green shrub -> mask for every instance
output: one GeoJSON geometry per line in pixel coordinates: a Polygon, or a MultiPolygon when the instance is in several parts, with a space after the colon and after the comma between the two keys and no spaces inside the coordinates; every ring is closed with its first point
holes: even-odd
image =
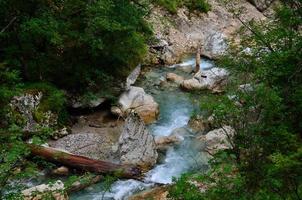
{"type": "Polygon", "coordinates": [[[207,13],[211,8],[210,4],[205,0],[155,0],[155,3],[163,7],[173,14],[177,13],[177,9],[183,6],[186,6],[190,11],[191,12],[198,11],[207,13]]]}
{"type": "Polygon", "coordinates": [[[211,5],[205,0],[187,0],[186,2],[185,0],[185,5],[187,6],[190,11],[198,11],[207,13],[207,12],[211,10],[211,5]]]}

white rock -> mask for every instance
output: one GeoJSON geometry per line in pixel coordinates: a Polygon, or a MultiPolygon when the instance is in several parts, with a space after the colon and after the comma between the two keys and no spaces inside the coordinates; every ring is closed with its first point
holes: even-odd
{"type": "Polygon", "coordinates": [[[216,129],[209,132],[205,135],[200,136],[198,139],[206,143],[206,147],[207,151],[211,154],[215,154],[216,152],[220,150],[227,149],[231,148],[230,142],[229,139],[230,139],[234,136],[235,132],[235,131],[232,127],[228,126],[223,126],[223,128],[216,129]]]}
{"type": "Polygon", "coordinates": [[[51,193],[52,197],[56,200],[67,200],[68,198],[65,192],[64,191],[65,188],[63,182],[59,180],[52,184],[44,184],[33,187],[22,191],[22,193],[24,197],[25,200],[43,200],[45,196],[42,195],[45,194],[51,193]]]}
{"type": "Polygon", "coordinates": [[[159,113],[159,106],[155,101],[151,95],[146,94],[143,88],[131,86],[129,90],[125,91],[121,96],[119,100],[119,107],[124,114],[125,115],[126,115],[132,111],[134,111],[139,114],[139,116],[143,119],[145,123],[150,123],[156,120],[159,113]]]}

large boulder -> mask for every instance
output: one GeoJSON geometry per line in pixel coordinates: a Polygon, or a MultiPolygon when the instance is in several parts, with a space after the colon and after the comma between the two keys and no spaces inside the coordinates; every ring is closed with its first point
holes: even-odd
{"type": "Polygon", "coordinates": [[[126,120],[122,133],[119,139],[119,147],[120,159],[121,163],[126,164],[130,164],[137,165],[148,168],[156,164],[158,154],[156,150],[156,146],[153,135],[151,134],[145,126],[145,124],[138,114],[134,113],[130,113],[126,120]]]}
{"type": "Polygon", "coordinates": [[[217,151],[231,148],[230,139],[234,136],[235,132],[235,131],[232,127],[228,126],[224,126],[221,128],[212,130],[205,135],[200,136],[198,139],[201,141],[206,143],[206,151],[211,155],[215,154],[217,151]]]}
{"type": "Polygon", "coordinates": [[[120,112],[119,110],[115,108],[116,113],[118,114],[123,113],[123,116],[127,116],[129,113],[133,111],[137,113],[143,119],[145,123],[150,123],[155,121],[156,120],[159,113],[159,106],[151,95],[146,94],[143,88],[131,86],[129,90],[125,91],[121,96],[119,100],[119,104],[120,112]]]}
{"type": "Polygon", "coordinates": [[[182,88],[186,90],[199,90],[208,89],[214,92],[221,92],[226,85],[228,80],[228,76],[229,74],[226,69],[216,67],[208,70],[201,71],[195,74],[193,78],[192,79],[184,80],[181,85],[182,88]]]}
{"type": "Polygon", "coordinates": [[[65,188],[63,182],[59,180],[54,183],[50,184],[44,184],[33,187],[22,191],[22,194],[25,200],[41,200],[45,199],[64,200],[68,200],[68,197],[65,191],[64,192],[65,188]]]}
{"type": "Polygon", "coordinates": [[[99,160],[105,160],[112,161],[118,158],[118,155],[116,151],[115,153],[114,147],[114,143],[117,141],[114,141],[110,138],[102,134],[95,133],[83,132],[84,133],[71,134],[58,140],[49,142],[50,146],[54,148],[63,150],[69,152],[73,154],[79,155],[99,160]]]}

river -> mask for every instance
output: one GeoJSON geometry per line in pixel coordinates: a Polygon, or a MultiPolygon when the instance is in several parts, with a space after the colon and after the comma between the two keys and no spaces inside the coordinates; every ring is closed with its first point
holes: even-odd
{"type": "MultiPolygon", "coordinates": [[[[193,66],[195,62],[195,58],[190,57],[179,64],[168,67],[155,67],[147,70],[139,79],[136,85],[144,88],[146,92],[153,96],[160,107],[160,115],[158,121],[148,126],[149,129],[155,137],[168,136],[176,129],[181,128],[189,133],[183,137],[180,145],[170,147],[162,156],[160,160],[155,167],[145,174],[144,179],[140,181],[130,179],[128,180],[120,180],[113,183],[108,191],[104,191],[105,186],[102,182],[70,196],[70,200],[123,200],[136,193],[153,187],[157,184],[171,184],[173,181],[173,177],[178,177],[182,174],[196,169],[201,170],[205,170],[207,167],[207,161],[205,157],[194,144],[194,133],[190,134],[191,131],[187,125],[192,113],[199,109],[199,105],[192,95],[182,91],[175,85],[168,83],[163,87],[161,84],[167,72],[172,72],[181,75],[189,77],[190,75],[179,70],[180,67],[193,66]]],[[[201,69],[206,70],[213,67],[213,63],[205,59],[202,60],[201,69]]]]}

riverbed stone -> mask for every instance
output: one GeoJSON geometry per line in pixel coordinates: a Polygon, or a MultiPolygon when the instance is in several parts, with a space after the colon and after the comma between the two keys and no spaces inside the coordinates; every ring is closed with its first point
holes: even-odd
{"type": "Polygon", "coordinates": [[[143,168],[147,168],[151,167],[155,165],[157,160],[158,154],[156,150],[156,146],[153,135],[151,134],[145,126],[145,124],[138,114],[131,112],[127,118],[121,135],[119,139],[119,147],[120,159],[121,163],[126,164],[130,164],[142,166],[143,168]]]}
{"type": "Polygon", "coordinates": [[[193,78],[186,80],[182,81],[181,87],[185,90],[190,90],[188,91],[197,90],[202,90],[207,89],[212,91],[213,92],[222,92],[227,83],[229,74],[228,71],[222,68],[215,67],[208,70],[203,70],[195,74],[193,78]]]}
{"type": "Polygon", "coordinates": [[[130,85],[130,89],[126,91],[120,96],[119,101],[119,108],[120,108],[122,112],[124,117],[126,117],[129,113],[133,111],[137,113],[143,119],[145,123],[150,123],[154,122],[157,118],[159,113],[159,106],[155,101],[153,97],[145,92],[143,88],[131,86],[130,85]]]}
{"type": "Polygon", "coordinates": [[[59,180],[54,183],[48,184],[43,184],[27,189],[22,191],[22,194],[25,200],[41,200],[45,199],[64,200],[68,200],[68,197],[65,191],[63,190],[65,189],[64,184],[62,181],[59,180]]]}
{"type": "Polygon", "coordinates": [[[178,75],[174,73],[167,73],[166,78],[168,81],[174,82],[178,84],[181,84],[184,80],[184,78],[183,77],[178,75]]]}

